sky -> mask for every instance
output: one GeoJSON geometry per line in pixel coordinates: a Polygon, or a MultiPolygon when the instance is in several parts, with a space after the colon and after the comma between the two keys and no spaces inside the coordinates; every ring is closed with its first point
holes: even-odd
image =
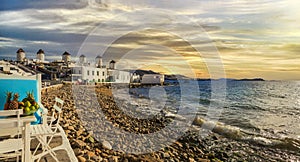
{"type": "Polygon", "coordinates": [[[18,48],[23,48],[26,52],[27,57],[34,58],[38,49],[43,49],[48,60],[60,59],[64,51],[68,51],[76,61],[81,54],[86,55],[92,63],[97,55],[103,56],[105,63],[112,59],[117,60],[117,67],[121,69],[148,69],[169,74],[182,74],[190,77],[211,78],[225,77],[230,78],[263,78],[269,80],[300,80],[300,14],[298,10],[300,2],[296,0],[187,0],[158,0],[154,1],[146,0],[131,0],[127,1],[115,0],[25,0],[1,0],[0,11],[0,57],[15,57],[18,48]]]}

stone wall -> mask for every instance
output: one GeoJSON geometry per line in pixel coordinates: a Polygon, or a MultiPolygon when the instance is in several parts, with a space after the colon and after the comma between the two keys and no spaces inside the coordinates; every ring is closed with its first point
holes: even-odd
{"type": "Polygon", "coordinates": [[[55,91],[53,90],[58,90],[63,87],[63,84],[57,84],[55,85],[54,85],[42,88],[41,93],[42,95],[48,92],[55,91]]]}

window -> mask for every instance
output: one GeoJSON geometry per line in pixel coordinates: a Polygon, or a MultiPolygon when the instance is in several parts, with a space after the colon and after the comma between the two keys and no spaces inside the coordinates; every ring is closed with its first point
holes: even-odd
{"type": "Polygon", "coordinates": [[[97,76],[99,76],[99,71],[97,71],[97,76]]]}
{"type": "Polygon", "coordinates": [[[100,82],[100,79],[98,79],[98,82],[100,82]]]}
{"type": "Polygon", "coordinates": [[[94,71],[92,71],[92,76],[94,76],[94,71]]]}
{"type": "Polygon", "coordinates": [[[103,77],[105,74],[103,70],[102,75],[103,77]]]}
{"type": "Polygon", "coordinates": [[[87,75],[89,75],[89,69],[87,72],[87,75]]]}
{"type": "Polygon", "coordinates": [[[81,70],[79,70],[79,74],[81,74],[81,70]]]}
{"type": "Polygon", "coordinates": [[[104,82],[104,79],[102,79],[102,82],[104,82]]]}

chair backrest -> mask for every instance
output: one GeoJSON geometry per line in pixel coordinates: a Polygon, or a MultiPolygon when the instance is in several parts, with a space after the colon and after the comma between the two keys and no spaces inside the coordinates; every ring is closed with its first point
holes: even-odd
{"type": "Polygon", "coordinates": [[[54,110],[52,112],[52,119],[56,118],[55,122],[54,120],[51,121],[50,126],[57,125],[59,125],[60,118],[62,110],[62,109],[64,102],[64,101],[57,97],[55,97],[55,104],[53,106],[54,110]]]}
{"type": "Polygon", "coordinates": [[[1,76],[0,81],[0,110],[3,110],[6,100],[6,92],[11,92],[20,94],[19,95],[19,100],[21,100],[26,97],[26,93],[34,91],[33,92],[35,99],[37,102],[41,102],[41,75],[39,74],[35,75],[29,76],[8,76],[10,75],[1,76]]]}
{"type": "Polygon", "coordinates": [[[11,135],[20,135],[22,130],[22,125],[20,117],[20,115],[24,114],[22,109],[17,109],[19,110],[0,110],[0,136],[11,135]]]}
{"type": "Polygon", "coordinates": [[[62,111],[62,107],[64,103],[64,101],[57,97],[55,97],[55,103],[53,107],[54,109],[60,113],[62,111]]]}

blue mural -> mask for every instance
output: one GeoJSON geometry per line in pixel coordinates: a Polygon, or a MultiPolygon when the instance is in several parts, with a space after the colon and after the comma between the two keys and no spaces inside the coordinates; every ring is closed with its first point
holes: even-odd
{"type": "Polygon", "coordinates": [[[0,79],[0,110],[2,110],[4,109],[4,105],[6,101],[6,92],[18,93],[20,97],[19,96],[19,101],[26,97],[26,92],[34,91],[33,92],[34,96],[37,102],[38,100],[38,91],[37,93],[38,87],[38,81],[36,80],[31,80],[13,79],[0,79]]]}

